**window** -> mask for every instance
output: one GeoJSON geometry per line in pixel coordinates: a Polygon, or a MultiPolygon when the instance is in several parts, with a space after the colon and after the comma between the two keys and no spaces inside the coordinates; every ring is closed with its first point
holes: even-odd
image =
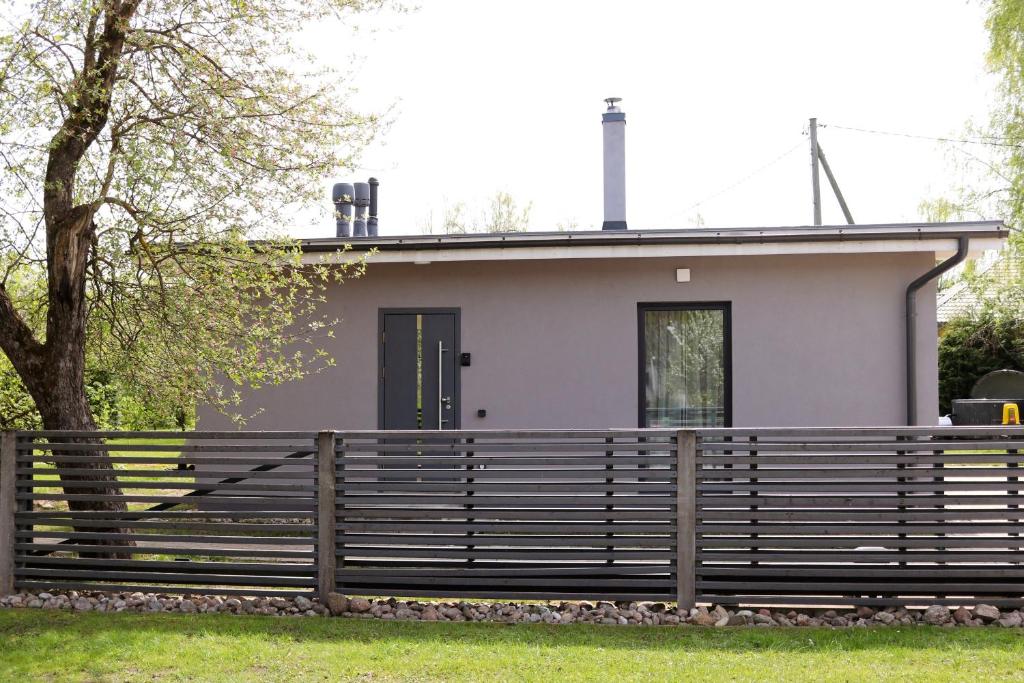
{"type": "Polygon", "coordinates": [[[697,304],[640,304],[638,308],[639,318],[639,337],[640,425],[646,427],[722,427],[731,425],[730,308],[729,303],[701,303],[697,304]]]}

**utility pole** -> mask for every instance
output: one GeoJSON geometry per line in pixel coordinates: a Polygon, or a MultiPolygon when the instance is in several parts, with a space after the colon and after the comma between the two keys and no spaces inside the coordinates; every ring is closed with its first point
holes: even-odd
{"type": "Polygon", "coordinates": [[[819,176],[819,153],[817,137],[817,118],[809,118],[809,125],[810,144],[811,160],[811,170],[813,202],[813,225],[818,226],[822,225],[822,219],[819,176]]]}
{"type": "Polygon", "coordinates": [[[827,178],[848,224],[855,224],[854,220],[836,179],[821,147],[818,142],[817,135],[817,118],[809,118],[809,130],[811,153],[812,173],[813,213],[815,227],[822,225],[822,221],[819,174],[819,166],[824,169],[827,178]]]}

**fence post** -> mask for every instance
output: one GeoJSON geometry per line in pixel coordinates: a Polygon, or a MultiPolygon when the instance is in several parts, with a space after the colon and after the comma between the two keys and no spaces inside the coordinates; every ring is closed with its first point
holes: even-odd
{"type": "Polygon", "coordinates": [[[679,430],[677,434],[677,560],[676,568],[677,576],[677,599],[679,608],[689,610],[695,606],[696,598],[696,433],[692,430],[679,430]]]}
{"type": "Polygon", "coordinates": [[[317,534],[318,538],[317,557],[318,596],[323,603],[328,594],[335,591],[336,551],[336,484],[335,431],[322,431],[318,434],[317,469],[318,480],[317,513],[317,534]]]}
{"type": "Polygon", "coordinates": [[[16,433],[12,431],[4,431],[0,437],[0,597],[14,593],[14,576],[15,564],[14,560],[16,495],[16,433]]]}

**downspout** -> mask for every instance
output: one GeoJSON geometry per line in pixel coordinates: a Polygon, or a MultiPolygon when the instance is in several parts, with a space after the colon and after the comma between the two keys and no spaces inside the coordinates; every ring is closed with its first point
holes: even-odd
{"type": "Polygon", "coordinates": [[[932,280],[943,274],[965,260],[968,254],[969,246],[969,237],[962,235],[958,237],[958,247],[956,253],[948,259],[940,263],[910,283],[906,290],[906,300],[905,307],[906,319],[905,323],[906,351],[906,404],[907,426],[914,426],[917,421],[916,370],[917,366],[916,355],[916,295],[919,289],[932,280]]]}

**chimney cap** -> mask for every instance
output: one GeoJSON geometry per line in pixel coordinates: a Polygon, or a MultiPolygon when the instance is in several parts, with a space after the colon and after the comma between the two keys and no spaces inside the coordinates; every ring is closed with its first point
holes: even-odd
{"type": "Polygon", "coordinates": [[[621,97],[609,97],[604,99],[604,102],[608,104],[608,111],[618,111],[617,103],[623,100],[621,97]]]}

